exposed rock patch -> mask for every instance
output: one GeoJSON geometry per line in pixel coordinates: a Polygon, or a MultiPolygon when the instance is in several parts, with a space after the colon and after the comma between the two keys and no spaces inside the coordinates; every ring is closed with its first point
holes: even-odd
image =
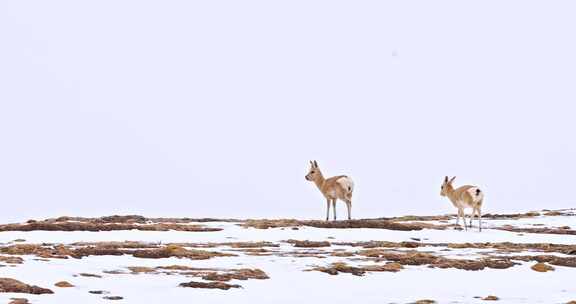
{"type": "Polygon", "coordinates": [[[32,285],[29,285],[17,280],[9,278],[0,278],[0,293],[17,293],[40,294],[52,294],[53,292],[52,290],[32,285]]]}
{"type": "Polygon", "coordinates": [[[444,247],[456,249],[494,249],[507,252],[535,251],[546,252],[554,252],[572,255],[576,255],[576,245],[551,244],[549,243],[512,243],[508,242],[492,243],[434,243],[412,242],[400,242],[378,241],[370,241],[366,242],[332,242],[333,245],[347,246],[367,248],[407,248],[430,247],[444,247]]]}
{"type": "Polygon", "coordinates": [[[102,276],[100,275],[88,273],[79,273],[78,276],[86,277],[97,278],[102,278],[102,276]]]}
{"type": "Polygon", "coordinates": [[[61,281],[56,283],[55,284],[56,287],[67,288],[76,287],[70,283],[66,281],[61,281]]]}
{"type": "Polygon", "coordinates": [[[236,256],[233,254],[223,253],[201,250],[189,249],[176,245],[167,245],[163,246],[137,243],[129,243],[127,248],[122,248],[121,244],[115,244],[105,243],[101,245],[78,247],[74,246],[54,245],[22,244],[17,244],[4,247],[0,247],[0,253],[15,255],[35,255],[42,258],[58,258],[65,259],[71,257],[76,258],[80,258],[88,256],[104,256],[108,255],[117,256],[126,254],[141,258],[167,258],[172,257],[185,258],[195,260],[209,259],[215,257],[236,256]]]}
{"type": "Polygon", "coordinates": [[[192,282],[178,284],[181,287],[197,288],[208,289],[215,289],[228,290],[232,288],[241,288],[241,286],[236,284],[230,284],[222,282],[200,282],[190,281],[192,282]]]}
{"type": "Polygon", "coordinates": [[[305,248],[312,248],[325,247],[329,247],[331,246],[330,242],[326,241],[310,241],[306,240],[302,241],[298,240],[289,240],[285,242],[292,244],[294,247],[305,248]]]}
{"type": "Polygon", "coordinates": [[[349,273],[353,275],[359,276],[363,276],[367,272],[397,272],[404,268],[400,263],[389,263],[381,265],[352,266],[341,262],[333,263],[328,266],[324,267],[316,267],[305,271],[317,271],[327,273],[331,275],[337,275],[340,273],[349,273]]]}
{"type": "Polygon", "coordinates": [[[7,256],[0,256],[0,262],[1,262],[9,264],[21,264],[23,263],[23,259],[21,257],[7,256]]]}
{"type": "Polygon", "coordinates": [[[233,242],[229,243],[225,243],[217,244],[217,246],[229,246],[233,248],[254,248],[275,247],[279,247],[279,244],[277,244],[270,242],[233,242]]]}
{"type": "Polygon", "coordinates": [[[511,256],[508,258],[512,259],[524,261],[535,261],[541,263],[546,263],[557,266],[576,267],[576,257],[561,257],[550,255],[538,255],[536,256],[511,256]]]}
{"type": "Polygon", "coordinates": [[[529,212],[524,213],[508,214],[493,214],[487,213],[489,214],[483,214],[482,217],[484,219],[500,219],[498,220],[513,219],[531,218],[533,217],[540,216],[540,212],[535,211],[531,211],[529,212]]]}
{"type": "Polygon", "coordinates": [[[539,272],[544,272],[553,271],[555,270],[554,267],[548,265],[544,263],[537,263],[530,268],[533,270],[539,272]]]}
{"type": "Polygon", "coordinates": [[[373,258],[377,261],[391,261],[396,262],[402,265],[412,265],[416,266],[421,265],[427,265],[432,268],[453,268],[465,270],[482,270],[486,268],[503,269],[512,267],[518,263],[513,262],[506,258],[483,258],[478,260],[456,259],[450,259],[423,252],[413,251],[400,252],[380,249],[367,249],[359,252],[358,254],[366,257],[373,258]]]}
{"type": "Polygon", "coordinates": [[[261,220],[248,220],[240,224],[239,225],[245,228],[252,228],[261,229],[276,228],[289,227],[298,226],[302,226],[301,222],[297,220],[290,219],[286,219],[272,220],[263,219],[261,220]]]}
{"type": "Polygon", "coordinates": [[[334,221],[328,221],[310,220],[306,221],[292,220],[285,220],[248,220],[238,225],[240,225],[246,228],[253,228],[262,229],[288,227],[307,226],[309,227],[322,228],[348,229],[353,228],[364,228],[383,229],[405,231],[421,230],[425,228],[434,229],[444,229],[450,225],[436,225],[428,223],[403,223],[391,220],[369,219],[354,220],[334,221]]]}
{"type": "Polygon", "coordinates": [[[236,249],[236,251],[242,251],[244,254],[252,256],[269,256],[273,254],[274,253],[270,251],[262,248],[248,248],[246,249],[236,249]]]}
{"type": "MultiPolygon", "coordinates": [[[[170,274],[168,275],[176,274],[202,278],[203,280],[224,282],[232,280],[244,280],[255,279],[260,280],[269,279],[269,276],[263,271],[259,269],[252,269],[248,268],[234,269],[206,268],[197,268],[180,265],[174,265],[170,266],[148,267],[135,266],[127,267],[131,274],[138,274],[142,273],[149,274],[170,274]]],[[[125,274],[125,272],[119,271],[111,272],[113,271],[107,271],[107,273],[121,274],[125,274]]]]}
{"type": "Polygon", "coordinates": [[[269,279],[268,275],[263,271],[259,269],[236,269],[231,271],[227,273],[222,273],[224,274],[213,272],[202,276],[202,279],[210,281],[229,281],[233,279],[240,280],[256,279],[260,280],[269,279]]]}
{"type": "Polygon", "coordinates": [[[10,224],[0,225],[0,231],[90,231],[94,232],[105,231],[133,230],[150,231],[171,231],[169,230],[192,232],[208,232],[221,231],[221,228],[207,227],[198,225],[163,223],[144,224],[134,223],[112,223],[90,222],[60,221],[38,221],[21,224],[10,224]]]}
{"type": "Polygon", "coordinates": [[[532,228],[520,227],[516,227],[508,225],[492,228],[495,229],[512,232],[523,233],[545,234],[549,234],[572,235],[576,235],[576,230],[573,230],[568,227],[560,227],[556,228],[546,227],[532,228]]]}
{"type": "Polygon", "coordinates": [[[197,250],[187,249],[183,247],[175,245],[169,245],[164,247],[155,249],[137,250],[131,253],[134,257],[145,258],[167,258],[172,257],[185,258],[195,260],[202,260],[209,259],[213,257],[225,257],[236,256],[231,254],[216,252],[207,251],[201,250],[197,250]]]}
{"type": "MultiPolygon", "coordinates": [[[[146,273],[155,273],[158,271],[154,268],[150,267],[133,266],[131,267],[127,267],[133,274],[146,273]]],[[[122,272],[119,272],[115,274],[119,274],[122,272]]],[[[107,272],[113,274],[115,273],[109,272],[107,272]]]]}

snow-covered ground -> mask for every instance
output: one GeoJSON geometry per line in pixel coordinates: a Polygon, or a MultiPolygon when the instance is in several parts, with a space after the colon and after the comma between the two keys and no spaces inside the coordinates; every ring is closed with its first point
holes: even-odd
{"type": "MultiPolygon", "coordinates": [[[[208,250],[235,253],[235,257],[216,257],[206,260],[194,260],[174,258],[154,259],[136,258],[130,255],[114,256],[91,256],[80,259],[51,259],[43,261],[34,256],[25,256],[24,264],[0,266],[0,277],[13,278],[26,283],[52,289],[55,294],[39,295],[0,293],[0,302],[8,303],[10,298],[27,298],[33,303],[110,303],[101,295],[89,294],[90,290],[104,290],[109,292],[108,296],[122,296],[121,303],[181,303],[188,302],[211,303],[348,303],[409,303],[423,299],[432,299],[439,303],[484,303],[479,297],[496,295],[501,303],[565,303],[576,299],[576,267],[554,266],[556,270],[544,273],[533,271],[530,267],[536,262],[525,262],[507,269],[487,269],[476,271],[430,268],[426,266],[407,266],[399,272],[368,272],[363,277],[344,273],[334,275],[313,271],[304,271],[316,266],[325,266],[335,262],[345,262],[351,265],[367,265],[373,262],[324,254],[308,257],[283,256],[279,254],[256,256],[233,250],[227,246],[219,246],[208,250]],[[152,274],[106,274],[105,270],[123,270],[130,266],[156,266],[182,265],[194,267],[239,268],[258,268],[270,275],[268,280],[231,281],[244,288],[227,290],[182,288],[177,285],[184,282],[203,280],[182,275],[152,274]],[[67,281],[73,284],[74,288],[60,288],[53,285],[59,281],[67,281]],[[99,274],[102,278],[76,276],[79,273],[99,274]]],[[[330,229],[302,227],[297,230],[286,228],[260,229],[240,227],[237,223],[211,222],[202,225],[225,228],[219,232],[141,231],[77,232],[43,231],[19,232],[0,232],[0,246],[12,245],[16,239],[23,239],[25,243],[36,244],[45,243],[68,244],[79,242],[130,241],[157,243],[218,243],[248,241],[269,241],[281,246],[267,249],[277,253],[341,250],[355,252],[363,248],[348,246],[333,246],[325,248],[296,248],[284,241],[290,239],[338,242],[377,241],[391,241],[395,242],[420,240],[426,243],[482,243],[491,242],[576,244],[576,235],[517,233],[492,229],[460,231],[451,229],[445,230],[396,231],[381,229],[330,229]]],[[[527,227],[537,224],[545,227],[576,226],[576,216],[543,216],[513,220],[484,220],[485,227],[508,225],[527,227]]],[[[491,249],[421,247],[414,249],[398,248],[398,250],[415,250],[437,254],[450,258],[476,259],[487,253],[506,255],[491,249]]],[[[527,251],[513,254],[532,255],[537,253],[527,251]]],[[[562,256],[570,256],[557,253],[541,253],[562,256]]]]}

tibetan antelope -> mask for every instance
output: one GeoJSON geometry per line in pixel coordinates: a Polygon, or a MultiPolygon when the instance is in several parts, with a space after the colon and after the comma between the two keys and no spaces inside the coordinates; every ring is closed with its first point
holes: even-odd
{"type": "Polygon", "coordinates": [[[474,215],[478,216],[479,231],[482,231],[481,222],[481,209],[484,197],[484,193],[476,186],[467,185],[454,189],[453,183],[456,177],[450,179],[446,176],[441,187],[441,195],[449,198],[452,203],[458,210],[457,221],[457,225],[459,225],[460,216],[463,218],[465,229],[467,229],[466,217],[464,210],[467,208],[472,208],[472,213],[470,217],[470,229],[472,226],[472,222],[474,215]]]}
{"type": "Polygon", "coordinates": [[[347,206],[348,216],[348,220],[351,220],[352,195],[354,188],[354,184],[351,178],[345,175],[336,176],[326,179],[321,172],[316,161],[310,161],[311,166],[309,171],[305,178],[309,181],[313,181],[327,200],[327,205],[326,220],[329,221],[330,202],[332,205],[334,216],[334,220],[336,220],[336,201],[339,199],[345,202],[347,206]]]}

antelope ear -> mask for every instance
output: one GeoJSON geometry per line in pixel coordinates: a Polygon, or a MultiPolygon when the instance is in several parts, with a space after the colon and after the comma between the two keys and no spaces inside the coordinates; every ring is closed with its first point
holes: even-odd
{"type": "Polygon", "coordinates": [[[318,164],[316,160],[314,160],[314,164],[315,168],[318,168],[318,164]]]}
{"type": "Polygon", "coordinates": [[[310,164],[313,168],[314,166],[314,165],[313,161],[310,161],[310,164]]]}
{"type": "Polygon", "coordinates": [[[456,176],[455,176],[451,179],[450,180],[449,182],[450,184],[455,180],[456,176]]]}
{"type": "Polygon", "coordinates": [[[448,183],[448,179],[449,180],[448,176],[445,176],[444,183],[448,183]]]}

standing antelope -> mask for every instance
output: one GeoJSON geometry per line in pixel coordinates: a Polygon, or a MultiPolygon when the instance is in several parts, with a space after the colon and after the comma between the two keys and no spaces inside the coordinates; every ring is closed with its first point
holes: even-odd
{"type": "Polygon", "coordinates": [[[354,188],[354,184],[351,178],[345,175],[337,176],[325,179],[320,170],[316,161],[310,161],[311,167],[308,174],[305,176],[306,180],[314,182],[327,200],[327,207],[326,220],[329,220],[330,203],[332,203],[334,218],[336,221],[336,201],[339,199],[345,202],[347,206],[348,216],[348,220],[351,220],[352,195],[354,188]]]}
{"type": "Polygon", "coordinates": [[[457,225],[459,225],[459,220],[462,216],[464,223],[465,229],[467,229],[466,217],[465,214],[464,209],[468,208],[472,208],[472,213],[470,217],[470,229],[472,226],[472,221],[475,214],[478,215],[479,231],[482,231],[481,222],[481,209],[484,197],[484,193],[476,186],[467,185],[454,189],[452,184],[456,177],[449,180],[448,176],[446,176],[441,187],[441,196],[447,196],[455,207],[458,209],[457,221],[457,225]]]}

